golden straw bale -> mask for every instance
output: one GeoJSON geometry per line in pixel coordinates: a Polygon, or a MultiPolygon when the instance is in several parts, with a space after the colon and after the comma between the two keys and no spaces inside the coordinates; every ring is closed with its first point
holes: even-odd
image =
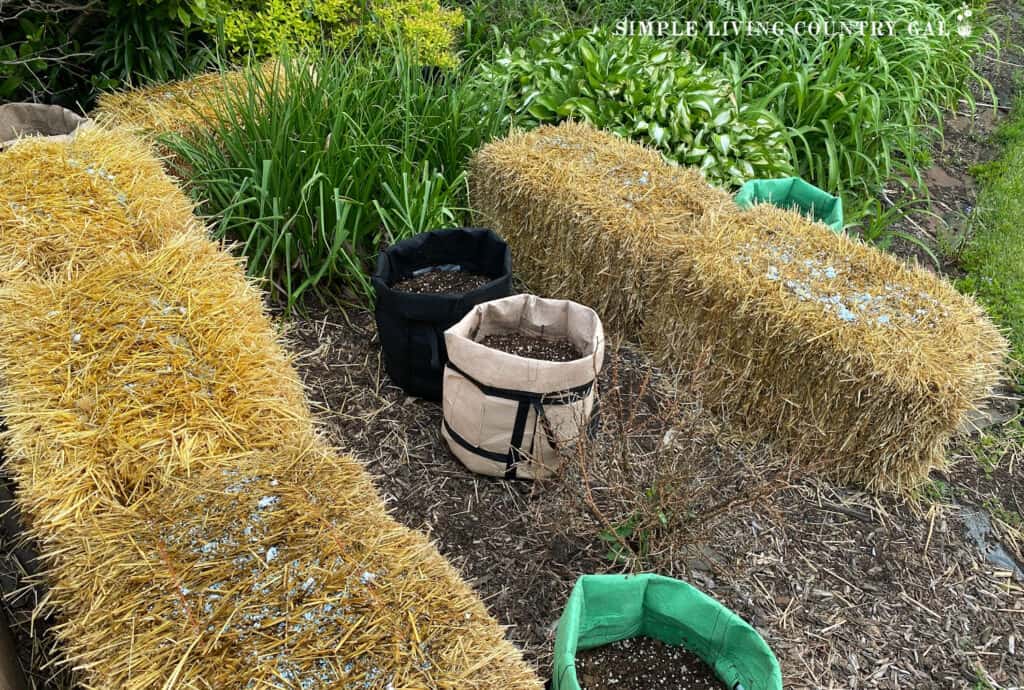
{"type": "Polygon", "coordinates": [[[187,479],[173,479],[136,506],[101,505],[50,540],[51,605],[64,615],[58,633],[67,651],[66,662],[81,669],[85,686],[131,690],[159,688],[266,688],[475,689],[540,690],[541,684],[476,596],[426,538],[399,525],[387,515],[377,496],[363,493],[364,470],[351,458],[337,458],[316,445],[295,448],[281,455],[255,453],[240,458],[235,468],[209,466],[187,479]]]}
{"type": "Polygon", "coordinates": [[[596,308],[603,320],[622,332],[637,331],[643,315],[644,292],[649,281],[646,249],[650,236],[666,224],[683,231],[708,214],[736,209],[728,193],[707,185],[696,169],[668,165],[656,150],[628,144],[585,125],[568,122],[556,127],[543,127],[528,134],[520,133],[483,148],[472,161],[470,182],[472,205],[512,246],[517,271],[533,291],[552,297],[570,298],[596,308]]]}
{"type": "Polygon", "coordinates": [[[193,205],[168,176],[145,143],[124,130],[95,127],[82,128],[70,142],[27,137],[0,154],[0,282],[11,277],[14,270],[38,277],[60,275],[100,260],[105,261],[124,251],[147,251],[159,247],[170,238],[201,227],[193,215],[193,205]]]}
{"type": "Polygon", "coordinates": [[[297,376],[276,338],[257,290],[246,280],[237,261],[199,234],[187,234],[148,254],[126,253],[58,280],[14,280],[0,288],[0,373],[4,388],[0,409],[7,422],[8,468],[18,485],[18,503],[41,547],[51,588],[41,610],[56,615],[64,662],[78,669],[84,687],[137,690],[269,688],[480,689],[540,690],[541,683],[469,587],[427,539],[390,519],[365,470],[354,459],[337,457],[316,436],[297,376]]]}
{"type": "Polygon", "coordinates": [[[9,426],[9,454],[29,460],[19,471],[60,473],[84,478],[118,500],[131,501],[152,479],[189,471],[191,457],[229,457],[243,451],[274,449],[313,431],[301,384],[286,354],[276,340],[258,290],[246,280],[237,261],[200,234],[188,234],[149,254],[126,254],[61,281],[14,281],[0,290],[0,371],[4,380],[2,412],[9,426]]]}
{"type": "Polygon", "coordinates": [[[208,73],[175,82],[101,94],[97,107],[91,114],[97,121],[125,127],[145,135],[159,135],[171,133],[185,134],[195,128],[201,128],[218,119],[225,93],[239,90],[247,85],[247,70],[256,69],[262,73],[262,81],[285,79],[285,71],[277,60],[269,60],[255,67],[247,67],[229,71],[208,73]]]}
{"type": "Polygon", "coordinates": [[[1008,345],[976,302],[926,270],[914,267],[792,212],[765,205],[743,212],[697,176],[652,158],[648,149],[579,125],[567,125],[518,134],[485,147],[471,163],[472,206],[517,248],[517,267],[556,295],[603,306],[605,323],[627,336],[634,336],[667,365],[698,374],[707,400],[756,435],[780,441],[794,456],[840,479],[879,489],[910,487],[925,479],[930,468],[943,464],[945,444],[960,421],[998,380],[1008,345]]]}

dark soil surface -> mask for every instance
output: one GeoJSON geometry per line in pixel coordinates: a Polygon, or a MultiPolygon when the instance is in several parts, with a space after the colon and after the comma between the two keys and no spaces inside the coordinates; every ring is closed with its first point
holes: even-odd
{"type": "Polygon", "coordinates": [[[683,648],[670,646],[659,641],[644,637],[622,641],[597,648],[577,652],[576,657],[577,678],[580,682],[581,690],[724,690],[724,686],[709,666],[695,654],[683,648]]]}
{"type": "Polygon", "coordinates": [[[522,357],[555,362],[568,362],[581,358],[583,354],[566,339],[553,339],[530,336],[518,333],[499,335],[488,335],[479,342],[487,347],[522,357]]]}
{"type": "Polygon", "coordinates": [[[478,274],[462,271],[435,270],[395,283],[392,288],[400,291],[418,294],[462,294],[476,289],[490,282],[491,278],[478,274]]]}

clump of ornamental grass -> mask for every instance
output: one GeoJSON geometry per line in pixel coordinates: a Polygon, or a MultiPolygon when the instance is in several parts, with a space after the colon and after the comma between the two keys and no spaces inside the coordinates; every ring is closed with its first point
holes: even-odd
{"type": "Polygon", "coordinates": [[[218,236],[238,241],[251,275],[264,279],[273,296],[292,306],[305,293],[331,283],[346,287],[362,302],[373,297],[367,271],[380,246],[419,232],[460,222],[466,204],[464,166],[473,151],[499,132],[500,118],[488,95],[469,83],[461,71],[427,75],[402,46],[377,48],[363,46],[343,55],[328,51],[313,56],[280,58],[278,71],[247,70],[238,85],[223,90],[202,127],[164,140],[191,181],[191,188],[218,236]]]}

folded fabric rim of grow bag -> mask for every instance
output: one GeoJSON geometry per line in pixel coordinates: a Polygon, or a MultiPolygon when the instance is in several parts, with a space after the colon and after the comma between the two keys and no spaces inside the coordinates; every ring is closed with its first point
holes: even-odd
{"type": "Polygon", "coordinates": [[[578,649],[588,649],[639,636],[644,636],[692,651],[710,665],[730,690],[741,686],[746,690],[782,690],[781,670],[772,651],[756,631],[732,611],[685,582],[654,574],[638,575],[584,575],[576,582],[560,621],[556,640],[553,690],[580,690],[575,667],[575,654],[578,649]]]}
{"type": "Polygon", "coordinates": [[[842,231],[844,224],[843,210],[841,198],[832,195],[798,177],[773,179],[757,179],[746,182],[736,194],[735,201],[742,209],[746,209],[758,203],[770,203],[778,207],[787,209],[795,207],[803,214],[808,214],[815,220],[838,232],[842,231]]]}
{"type": "Polygon", "coordinates": [[[21,138],[28,137],[44,137],[64,141],[70,139],[79,128],[89,123],[87,119],[61,106],[32,103],[9,103],[0,106],[0,151],[21,138]]]}

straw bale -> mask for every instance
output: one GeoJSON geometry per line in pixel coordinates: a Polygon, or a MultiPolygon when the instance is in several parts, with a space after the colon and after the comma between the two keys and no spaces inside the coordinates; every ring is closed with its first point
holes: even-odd
{"type": "Polygon", "coordinates": [[[312,424],[300,383],[284,350],[277,343],[258,290],[246,280],[237,261],[197,232],[174,239],[167,246],[148,254],[127,254],[61,281],[18,281],[0,290],[0,367],[5,387],[2,411],[7,421],[12,455],[41,459],[23,468],[28,474],[54,472],[85,478],[108,495],[129,503],[156,478],[188,471],[191,457],[223,458],[228,464],[238,452],[277,448],[295,437],[312,433],[312,424]]]}
{"type": "Polygon", "coordinates": [[[621,332],[636,332],[641,322],[650,269],[646,248],[648,238],[665,224],[684,231],[705,215],[735,208],[729,194],[706,184],[697,169],[669,165],[656,150],[628,144],[585,125],[567,122],[557,127],[543,127],[530,134],[518,134],[484,148],[471,162],[471,204],[511,244],[518,273],[535,293],[578,301],[595,308],[603,320],[621,332]]]}
{"type": "Polygon", "coordinates": [[[335,456],[316,435],[296,372],[276,338],[257,290],[245,278],[238,261],[198,234],[185,234],[149,254],[127,253],[59,280],[17,280],[0,287],[0,355],[8,466],[18,485],[18,503],[41,547],[51,587],[44,608],[57,614],[64,662],[78,668],[84,687],[138,690],[270,688],[483,689],[540,690],[541,684],[474,593],[427,539],[390,519],[365,470],[352,458],[335,456]]]}
{"type": "Polygon", "coordinates": [[[511,239],[528,285],[538,282],[556,295],[600,305],[611,328],[634,338],[668,365],[699,376],[706,399],[756,436],[779,440],[796,458],[823,468],[829,475],[876,489],[905,489],[922,481],[931,467],[942,466],[946,443],[964,415],[986,396],[998,379],[1008,345],[974,300],[959,294],[948,282],[792,212],[765,205],[742,212],[695,175],[654,159],[650,150],[580,125],[570,124],[515,135],[485,147],[473,160],[470,180],[472,203],[486,222],[511,239]]]}
{"type": "Polygon", "coordinates": [[[234,92],[247,85],[247,70],[255,69],[261,72],[264,81],[285,79],[285,71],[277,60],[269,60],[257,66],[203,74],[179,81],[102,94],[98,99],[98,106],[90,115],[100,122],[115,124],[144,135],[185,134],[196,128],[200,129],[219,118],[222,104],[226,92],[234,92]]]}
{"type": "Polygon", "coordinates": [[[146,144],[125,130],[92,126],[79,131],[70,142],[28,137],[0,154],[0,282],[11,277],[13,271],[26,271],[30,276],[51,277],[127,251],[146,251],[157,248],[172,237],[201,227],[193,214],[193,205],[165,172],[146,144]]]}
{"type": "Polygon", "coordinates": [[[233,469],[209,467],[186,480],[173,480],[132,509],[115,504],[103,505],[52,540],[52,603],[66,615],[57,633],[68,649],[68,661],[82,668],[87,686],[129,690],[160,688],[272,688],[475,689],[540,690],[540,683],[470,589],[426,538],[399,525],[386,514],[379,500],[362,492],[363,469],[352,458],[338,458],[313,445],[278,456],[252,453],[233,469]]]}

